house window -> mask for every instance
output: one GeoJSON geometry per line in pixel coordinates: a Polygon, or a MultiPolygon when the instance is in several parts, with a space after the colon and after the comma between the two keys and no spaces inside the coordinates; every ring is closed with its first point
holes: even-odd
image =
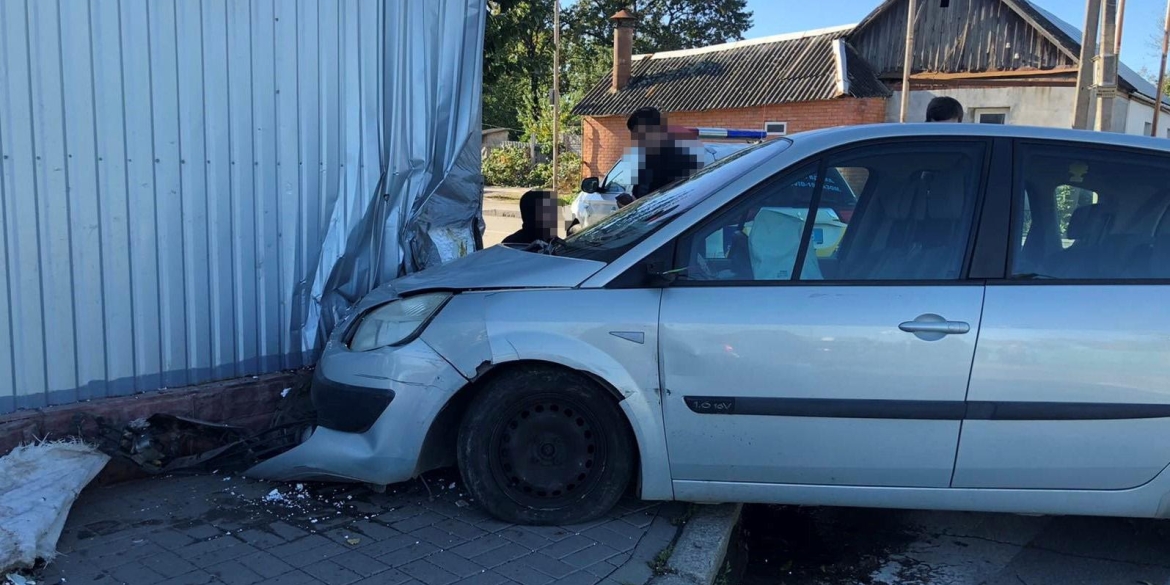
{"type": "Polygon", "coordinates": [[[985,124],[1006,124],[1010,108],[978,108],[974,110],[974,122],[985,124]]]}
{"type": "Polygon", "coordinates": [[[1152,131],[1153,127],[1151,122],[1145,122],[1144,127],[1143,136],[1151,136],[1152,131]]]}
{"type": "Polygon", "coordinates": [[[769,136],[783,136],[787,134],[787,122],[766,122],[764,129],[769,136]]]}

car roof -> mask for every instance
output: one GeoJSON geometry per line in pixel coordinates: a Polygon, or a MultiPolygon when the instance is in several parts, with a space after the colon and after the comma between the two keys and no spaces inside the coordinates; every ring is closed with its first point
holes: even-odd
{"type": "Polygon", "coordinates": [[[1033,126],[965,123],[885,123],[879,124],[834,127],[789,135],[788,140],[821,143],[813,146],[826,148],[836,145],[872,139],[911,137],[997,137],[1090,143],[1096,145],[1107,145],[1146,149],[1170,153],[1170,140],[1150,137],[1116,133],[1033,126]]]}

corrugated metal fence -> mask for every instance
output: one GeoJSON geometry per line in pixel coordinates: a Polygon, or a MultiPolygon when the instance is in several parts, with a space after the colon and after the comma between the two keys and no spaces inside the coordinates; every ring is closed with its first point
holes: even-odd
{"type": "Polygon", "coordinates": [[[381,85],[381,0],[0,0],[0,258],[5,264],[0,277],[0,412],[241,376],[302,365],[301,342],[292,326],[293,292],[315,267],[317,251],[328,229],[345,229],[358,220],[380,173],[381,85]],[[343,205],[342,226],[328,226],[336,205],[343,205]]]}

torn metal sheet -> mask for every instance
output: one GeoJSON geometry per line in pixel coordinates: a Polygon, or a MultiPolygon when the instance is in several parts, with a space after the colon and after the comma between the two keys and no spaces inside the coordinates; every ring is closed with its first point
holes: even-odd
{"type": "MultiPolygon", "coordinates": [[[[100,472],[109,458],[92,447],[79,442],[53,442],[18,447],[0,459],[0,576],[10,569],[25,569],[33,567],[38,559],[49,561],[56,555],[56,545],[73,502],[84,487],[100,472]]],[[[17,582],[10,574],[7,579],[17,582]]]]}
{"type": "Polygon", "coordinates": [[[323,347],[329,333],[352,306],[368,292],[400,276],[462,257],[481,247],[482,176],[480,172],[482,55],[487,6],[480,0],[411,0],[384,3],[381,62],[383,95],[382,178],[366,204],[360,222],[346,222],[347,207],[334,208],[315,273],[298,294],[300,327],[304,351],[313,356],[323,347]]]}

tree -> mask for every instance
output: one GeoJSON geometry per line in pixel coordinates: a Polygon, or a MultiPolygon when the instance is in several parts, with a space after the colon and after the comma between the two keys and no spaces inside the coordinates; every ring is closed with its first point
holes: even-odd
{"type": "Polygon", "coordinates": [[[752,12],[746,9],[746,0],[579,0],[566,11],[564,19],[567,26],[565,92],[581,95],[598,82],[610,69],[612,62],[613,23],[608,19],[622,9],[631,9],[638,20],[634,40],[634,52],[639,54],[692,48],[738,40],[752,25],[752,12]]]}
{"type": "MultiPolygon", "coordinates": [[[[1156,84],[1158,79],[1158,74],[1156,71],[1152,71],[1148,68],[1143,66],[1139,71],[1139,74],[1151,83],[1156,84]]],[[[1164,85],[1162,89],[1164,95],[1170,97],[1170,74],[1164,80],[1164,85]]]]}
{"type": "Polygon", "coordinates": [[[752,12],[746,9],[746,0],[579,0],[566,14],[570,35],[586,44],[610,47],[612,42],[612,25],[608,18],[620,10],[631,8],[638,19],[634,50],[641,53],[686,49],[742,39],[742,34],[752,26],[752,12]]]}
{"type": "Polygon", "coordinates": [[[547,80],[551,78],[553,55],[552,32],[553,0],[491,0],[488,4],[488,16],[485,33],[484,54],[484,124],[518,130],[527,122],[520,117],[520,112],[525,109],[531,113],[532,119],[537,118],[547,101],[547,80]]]}
{"type": "MultiPolygon", "coordinates": [[[[578,99],[610,71],[612,60],[612,24],[608,18],[622,9],[632,9],[639,19],[634,48],[637,54],[689,48],[738,40],[751,26],[752,13],[746,9],[746,0],[575,0],[562,0],[562,106],[578,99]]],[[[484,123],[540,135],[550,117],[546,113],[552,76],[552,22],[553,0],[488,0],[489,13],[485,42],[484,83],[484,123]]],[[[562,121],[579,122],[568,116],[562,121]]]]}

